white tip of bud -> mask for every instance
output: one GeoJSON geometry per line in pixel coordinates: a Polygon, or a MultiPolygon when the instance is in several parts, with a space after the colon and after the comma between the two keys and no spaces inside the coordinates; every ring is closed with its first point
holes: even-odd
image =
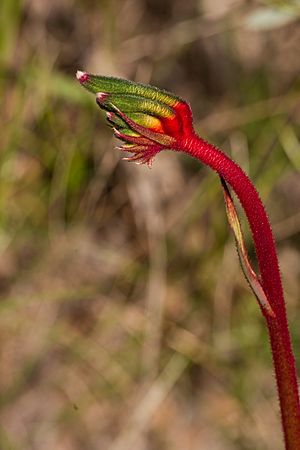
{"type": "Polygon", "coordinates": [[[86,82],[88,80],[89,76],[87,73],[79,70],[76,72],[76,76],[77,80],[81,82],[82,83],[86,82]]]}
{"type": "Polygon", "coordinates": [[[76,75],[76,77],[79,81],[85,74],[85,72],[78,70],[77,69],[76,75]]]}
{"type": "Polygon", "coordinates": [[[96,99],[100,102],[106,101],[105,100],[109,95],[108,93],[104,92],[98,92],[96,95],[96,99]]]}

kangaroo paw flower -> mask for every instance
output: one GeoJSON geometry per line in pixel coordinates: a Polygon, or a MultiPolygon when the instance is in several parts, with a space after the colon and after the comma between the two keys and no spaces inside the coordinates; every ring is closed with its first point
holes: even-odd
{"type": "Polygon", "coordinates": [[[125,143],[119,149],[133,153],[132,155],[123,159],[141,164],[151,165],[156,154],[165,149],[177,150],[182,147],[181,142],[194,135],[191,110],[188,104],[178,97],[168,92],[154,87],[116,78],[93,75],[79,70],[76,76],[80,83],[88,90],[96,95],[96,101],[99,107],[106,112],[108,123],[112,126],[115,136],[125,143]]]}
{"type": "Polygon", "coordinates": [[[93,75],[82,71],[77,71],[77,79],[84,87],[96,95],[97,105],[106,112],[108,122],[115,134],[123,143],[118,149],[132,154],[124,159],[141,164],[151,165],[156,154],[165,149],[182,151],[197,159],[217,172],[221,178],[229,223],[234,233],[242,267],[245,275],[253,291],[257,298],[266,321],[270,339],[280,404],[286,450],[298,450],[300,439],[300,403],[295,362],[289,333],[282,287],[275,245],[270,224],[265,209],[253,184],[241,168],[219,149],[196,135],[193,128],[192,113],[188,104],[177,96],[154,87],[116,78],[93,75]],[[244,242],[240,224],[230,192],[227,186],[228,184],[237,196],[244,210],[250,226],[259,266],[260,276],[256,274],[250,263],[244,242]]]}

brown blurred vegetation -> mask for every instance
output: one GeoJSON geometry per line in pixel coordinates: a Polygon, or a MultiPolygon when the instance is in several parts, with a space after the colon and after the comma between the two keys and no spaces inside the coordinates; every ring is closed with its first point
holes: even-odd
{"type": "MultiPolygon", "coordinates": [[[[79,69],[151,83],[175,92],[192,103],[198,133],[225,149],[251,175],[267,207],[277,240],[292,335],[299,366],[300,224],[300,114],[299,93],[300,49],[299,1],[183,0],[1,0],[0,7],[1,178],[0,217],[1,368],[0,373],[1,407],[0,450],[171,450],[271,450],[283,448],[270,353],[263,321],[242,274],[227,224],[218,177],[197,162],[173,153],[159,154],[151,170],[122,162],[114,146],[114,139],[92,97],[78,86],[73,74],[79,69]]],[[[249,251],[254,258],[250,236],[246,231],[249,251]]]]}

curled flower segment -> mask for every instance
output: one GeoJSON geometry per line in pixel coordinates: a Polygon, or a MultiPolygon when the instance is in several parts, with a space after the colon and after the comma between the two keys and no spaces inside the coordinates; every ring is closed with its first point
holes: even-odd
{"type": "Polygon", "coordinates": [[[134,161],[138,163],[151,165],[156,154],[164,149],[171,149],[176,150],[182,147],[181,142],[194,134],[191,109],[187,103],[178,97],[172,94],[154,87],[117,78],[93,75],[85,72],[78,71],[76,76],[80,83],[88,90],[95,94],[97,103],[101,109],[106,110],[108,123],[113,129],[116,137],[124,142],[118,149],[131,153],[131,156],[123,158],[128,161],[134,161]]]}

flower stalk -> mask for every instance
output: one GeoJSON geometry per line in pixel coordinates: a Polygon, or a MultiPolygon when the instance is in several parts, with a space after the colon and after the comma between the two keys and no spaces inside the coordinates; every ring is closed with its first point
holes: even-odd
{"type": "Polygon", "coordinates": [[[245,212],[251,229],[260,271],[261,285],[275,315],[269,314],[265,308],[260,308],[266,320],[269,334],[281,411],[281,417],[284,435],[286,450],[298,450],[300,443],[300,408],[295,363],[288,326],[284,299],[277,256],[272,232],[267,215],[257,192],[250,180],[240,167],[215,147],[199,138],[195,137],[184,150],[219,173],[235,192],[245,212]]]}
{"type": "Polygon", "coordinates": [[[230,226],[234,233],[242,267],[246,277],[255,295],[267,325],[271,347],[280,406],[285,445],[286,450],[298,450],[300,445],[300,409],[295,362],[291,344],[277,255],[271,227],[264,207],[254,186],[242,169],[219,149],[199,137],[194,131],[191,110],[188,104],[180,98],[170,93],[150,86],[115,78],[99,76],[77,71],[77,79],[82,85],[96,95],[96,100],[99,107],[107,112],[107,119],[115,134],[123,143],[118,149],[132,154],[123,159],[137,163],[151,165],[156,154],[165,149],[184,152],[210,167],[220,175],[222,184],[227,214],[230,226]],[[260,275],[256,274],[249,261],[236,211],[228,186],[229,185],[238,198],[246,214],[252,234],[259,267],[260,275]]]}

